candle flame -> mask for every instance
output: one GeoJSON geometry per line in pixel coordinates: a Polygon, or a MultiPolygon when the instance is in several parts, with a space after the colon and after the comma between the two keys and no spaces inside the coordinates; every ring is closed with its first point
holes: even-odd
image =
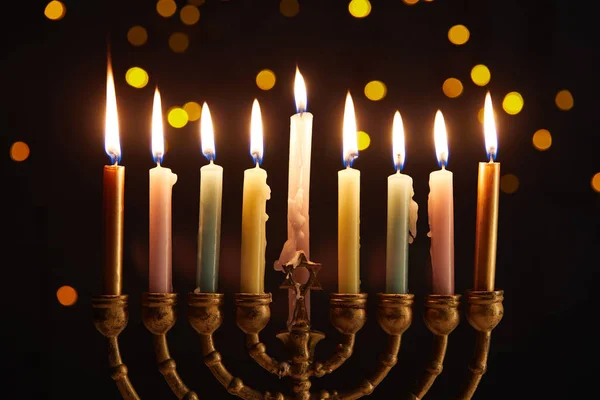
{"type": "Polygon", "coordinates": [[[437,159],[440,166],[443,167],[447,166],[449,156],[447,134],[444,118],[442,113],[439,109],[435,114],[434,131],[434,139],[437,159]]]}
{"type": "Polygon", "coordinates": [[[207,159],[211,161],[215,159],[216,154],[215,150],[214,133],[213,125],[211,116],[209,108],[206,102],[202,106],[201,118],[200,123],[200,128],[202,151],[204,155],[207,159]]]}
{"type": "Polygon", "coordinates": [[[105,150],[113,165],[119,162],[121,157],[121,150],[119,134],[118,116],[114,81],[110,57],[109,55],[107,65],[107,75],[106,98],[105,129],[105,150]]]}
{"type": "Polygon", "coordinates": [[[260,106],[256,98],[253,103],[251,117],[251,126],[250,130],[251,135],[250,148],[250,153],[255,163],[259,164],[262,163],[263,153],[263,127],[260,106]]]}
{"type": "Polygon", "coordinates": [[[498,147],[497,134],[491,97],[491,96],[488,90],[485,98],[484,113],[484,132],[486,149],[487,155],[490,160],[491,161],[495,160],[497,152],[498,147]]]}
{"type": "Polygon", "coordinates": [[[157,87],[154,94],[152,118],[152,150],[154,161],[159,164],[161,163],[165,152],[164,147],[164,131],[163,122],[161,100],[161,96],[157,87]]]}
{"type": "Polygon", "coordinates": [[[393,158],[396,171],[401,171],[404,165],[405,159],[405,137],[402,118],[398,110],[394,113],[392,133],[393,145],[393,158]]]}
{"type": "Polygon", "coordinates": [[[297,66],[296,71],[294,89],[296,107],[297,113],[304,113],[307,109],[307,93],[304,79],[297,66]]]}
{"type": "Polygon", "coordinates": [[[358,156],[357,126],[356,122],[354,106],[350,92],[348,92],[346,98],[343,123],[343,155],[344,165],[347,167],[351,167],[353,162],[358,156]]]}

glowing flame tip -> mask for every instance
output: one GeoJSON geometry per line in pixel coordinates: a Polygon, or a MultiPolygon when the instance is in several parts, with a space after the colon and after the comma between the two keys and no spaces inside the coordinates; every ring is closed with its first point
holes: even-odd
{"type": "Polygon", "coordinates": [[[488,157],[491,161],[495,160],[498,148],[497,133],[492,102],[490,92],[488,91],[485,98],[484,111],[484,132],[486,151],[488,157]]]}
{"type": "Polygon", "coordinates": [[[119,162],[121,157],[121,150],[119,134],[118,116],[114,81],[112,68],[109,53],[107,64],[106,106],[105,123],[105,150],[113,165],[119,162]]]}
{"type": "Polygon", "coordinates": [[[152,118],[152,150],[154,161],[159,164],[161,163],[164,156],[165,151],[164,140],[164,132],[162,112],[161,97],[157,87],[154,94],[152,118]]]}
{"type": "Polygon", "coordinates": [[[255,163],[261,164],[263,156],[263,127],[260,106],[257,99],[255,99],[252,106],[250,135],[251,133],[250,148],[250,153],[255,163]]]}
{"type": "Polygon", "coordinates": [[[296,105],[296,109],[298,113],[304,113],[307,109],[307,94],[305,82],[303,77],[297,66],[296,69],[294,88],[295,100],[296,105]]]}
{"type": "Polygon", "coordinates": [[[442,113],[439,109],[435,114],[434,131],[434,138],[437,160],[438,158],[438,163],[441,167],[445,167],[448,162],[449,153],[448,146],[447,133],[444,118],[442,113]]]}
{"type": "Polygon", "coordinates": [[[353,101],[349,91],[348,90],[346,98],[344,114],[343,125],[343,159],[345,167],[351,167],[353,162],[358,156],[357,124],[356,123],[355,111],[353,101]]]}
{"type": "Polygon", "coordinates": [[[401,171],[404,165],[405,159],[405,137],[403,123],[400,113],[397,110],[394,115],[393,122],[392,132],[393,150],[393,158],[396,171],[401,171]]]}
{"type": "Polygon", "coordinates": [[[205,102],[202,107],[201,113],[200,126],[201,143],[203,155],[210,161],[214,160],[216,156],[215,144],[214,137],[214,129],[211,116],[210,110],[206,102],[205,102]]]}

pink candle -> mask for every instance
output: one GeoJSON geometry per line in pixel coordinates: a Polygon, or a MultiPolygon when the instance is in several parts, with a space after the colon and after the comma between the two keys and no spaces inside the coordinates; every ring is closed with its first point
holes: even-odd
{"type": "Polygon", "coordinates": [[[432,292],[435,294],[450,295],[454,294],[454,228],[453,205],[453,173],[445,169],[448,161],[448,146],[446,129],[442,113],[438,110],[435,117],[434,130],[434,138],[437,158],[442,170],[431,172],[429,181],[430,189],[428,204],[429,223],[430,231],[428,235],[431,239],[431,245],[430,249],[432,268],[432,292]]]}

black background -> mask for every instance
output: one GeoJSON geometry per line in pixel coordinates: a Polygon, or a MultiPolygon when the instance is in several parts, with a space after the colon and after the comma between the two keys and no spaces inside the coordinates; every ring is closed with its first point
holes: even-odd
{"type": "MultiPolygon", "coordinates": [[[[404,172],[414,177],[415,199],[420,206],[417,241],[411,246],[409,286],[417,297],[416,319],[404,338],[398,364],[371,398],[401,398],[421,373],[431,350],[431,336],[420,319],[419,299],[428,292],[429,246],[426,208],[429,172],[437,168],[432,133],[434,111],[443,110],[449,133],[450,167],[455,177],[456,292],[463,293],[472,285],[477,163],[486,159],[477,113],[489,88],[496,106],[501,170],[519,176],[520,189],[512,195],[501,193],[496,287],[505,290],[505,317],[494,333],[488,368],[475,399],[576,398],[590,391],[595,348],[592,288],[597,277],[600,204],[589,179],[599,170],[597,22],[587,3],[572,1],[437,1],[409,6],[400,1],[372,1],[372,13],[362,21],[349,16],[346,1],[302,1],[299,15],[291,19],[280,15],[278,1],[206,0],[199,23],[187,28],[176,16],[166,19],[157,15],[154,1],[66,1],[67,13],[62,21],[49,21],[42,15],[46,2],[15,2],[4,9],[0,102],[3,149],[5,242],[3,273],[2,370],[5,398],[116,399],[120,396],[108,374],[105,341],[92,325],[90,299],[101,291],[102,239],[102,166],[108,162],[103,147],[107,36],[112,47],[126,180],[124,292],[130,295],[130,323],[120,339],[132,382],[143,399],[174,399],[155,364],[150,336],[140,319],[140,294],[147,289],[148,171],[153,165],[150,149],[150,118],[153,87],[159,84],[165,108],[193,100],[210,104],[216,131],[217,161],[224,167],[223,224],[219,289],[228,294],[225,323],[216,336],[217,345],[232,373],[260,390],[285,390],[287,384],[256,367],[244,348],[243,335],[234,325],[231,295],[239,289],[239,247],[243,169],[253,166],[247,149],[251,100],[258,97],[263,111],[266,168],[273,198],[268,202],[266,290],[273,292],[272,320],[262,335],[276,359],[285,357],[275,338],[287,315],[286,292],[277,288],[283,277],[270,269],[285,240],[289,116],[294,113],[293,74],[298,64],[308,85],[308,108],[315,115],[314,125],[310,213],[312,258],[324,264],[320,277],[326,291],[313,294],[313,325],[330,337],[317,351],[322,358],[332,351],[337,335],[328,322],[328,292],[336,291],[337,172],[341,167],[341,124],[345,91],[350,90],[354,97],[359,128],[370,133],[372,142],[354,164],[361,172],[361,288],[373,298],[385,285],[386,176],[392,173],[390,133],[393,111],[402,111],[407,137],[407,157],[404,172]],[[126,85],[125,70],[137,64],[150,72],[150,83],[141,90],[126,85]],[[512,117],[501,110],[502,96],[516,89],[526,101],[522,112],[512,117]],[[363,93],[364,85],[375,78],[387,83],[388,94],[380,103],[367,100],[363,93]],[[464,46],[453,46],[447,39],[448,28],[461,22],[471,30],[471,40],[464,46]],[[484,89],[469,80],[470,68],[477,63],[489,65],[493,79],[484,89]],[[533,149],[530,136],[541,127],[553,133],[553,146],[545,153],[533,149]],[[188,32],[191,46],[184,54],[172,53],[167,44],[170,32],[188,32]],[[139,23],[149,31],[148,44],[136,49],[127,42],[127,29],[139,23]],[[466,87],[458,99],[445,98],[440,86],[449,76],[459,77],[466,87]],[[69,284],[79,292],[79,300],[73,307],[63,307],[56,301],[56,289],[69,284]],[[258,89],[253,78],[264,67],[277,73],[277,84],[269,92],[258,89]],[[10,144],[21,139],[30,145],[31,156],[18,164],[8,158],[10,144]],[[575,107],[567,112],[557,110],[553,96],[564,87],[574,93],[575,107]]],[[[168,149],[164,163],[180,177],[173,189],[173,275],[175,290],[183,295],[194,288],[199,168],[206,163],[200,152],[197,121],[179,130],[166,126],[168,149]]],[[[185,318],[185,304],[180,304],[181,317],[168,339],[182,378],[206,400],[229,397],[203,364],[197,338],[185,318]]],[[[385,337],[372,318],[358,336],[354,357],[334,375],[314,381],[314,388],[351,388],[374,368],[385,337]]],[[[451,336],[444,371],[431,390],[428,399],[451,399],[461,387],[473,349],[473,330],[464,321],[451,336]]]]}

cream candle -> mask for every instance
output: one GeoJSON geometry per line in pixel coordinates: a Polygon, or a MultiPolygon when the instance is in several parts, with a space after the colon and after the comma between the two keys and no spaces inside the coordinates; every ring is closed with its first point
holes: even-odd
{"type": "Polygon", "coordinates": [[[173,174],[170,169],[161,167],[161,163],[165,152],[164,147],[164,135],[160,93],[156,88],[154,96],[152,122],[152,149],[154,161],[158,164],[149,171],[150,184],[149,213],[149,291],[153,293],[166,293],[172,291],[172,222],[172,186],[177,182],[177,175],[173,174]]]}
{"type": "Polygon", "coordinates": [[[430,188],[428,207],[429,220],[431,244],[430,250],[432,267],[432,293],[437,294],[450,295],[454,294],[454,227],[453,204],[453,174],[446,169],[448,158],[448,152],[447,133],[442,113],[438,110],[435,117],[434,130],[434,138],[437,158],[441,169],[430,174],[429,184],[430,188]]]}

